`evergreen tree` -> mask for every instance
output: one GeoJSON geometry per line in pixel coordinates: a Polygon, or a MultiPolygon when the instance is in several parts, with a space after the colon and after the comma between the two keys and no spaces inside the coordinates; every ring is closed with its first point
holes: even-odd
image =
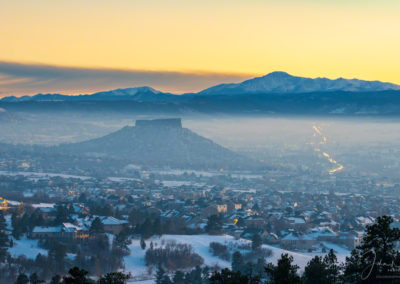
{"type": "Polygon", "coordinates": [[[257,259],[257,263],[254,266],[253,272],[254,274],[259,276],[260,278],[264,278],[265,276],[265,269],[266,265],[267,265],[264,257],[261,257],[257,259]]]}
{"type": "Polygon", "coordinates": [[[38,284],[43,283],[46,281],[39,279],[39,277],[36,272],[32,274],[31,274],[29,278],[29,280],[30,284],[38,284]]]}
{"type": "Polygon", "coordinates": [[[151,237],[153,234],[152,222],[151,221],[149,218],[146,218],[144,223],[140,226],[140,230],[139,228],[142,237],[146,239],[151,237]]]}
{"type": "Polygon", "coordinates": [[[11,222],[13,230],[12,231],[12,236],[16,239],[18,240],[21,233],[19,227],[20,227],[19,222],[19,218],[16,212],[13,212],[11,218],[11,222]]]}
{"type": "Polygon", "coordinates": [[[333,250],[331,249],[328,254],[324,257],[323,261],[326,266],[328,274],[329,283],[333,283],[333,284],[337,283],[340,273],[340,267],[338,263],[337,258],[333,250]]]}
{"type": "Polygon", "coordinates": [[[203,282],[207,283],[209,278],[210,270],[210,269],[207,265],[205,266],[204,266],[202,270],[202,274],[203,282]]]}
{"type": "Polygon", "coordinates": [[[202,278],[202,271],[200,267],[201,266],[196,266],[196,268],[191,271],[186,275],[185,280],[186,283],[198,284],[202,284],[203,279],[202,278]]]}
{"type": "Polygon", "coordinates": [[[56,208],[56,214],[55,225],[61,225],[62,223],[70,221],[69,220],[69,212],[68,208],[64,205],[58,205],[56,208]]]}
{"type": "Polygon", "coordinates": [[[134,208],[134,210],[133,208],[129,214],[128,220],[132,226],[136,226],[136,225],[140,224],[143,219],[142,213],[138,210],[134,208]]]}
{"type": "Polygon", "coordinates": [[[78,201],[82,203],[86,203],[87,202],[87,198],[85,193],[81,193],[78,199],[78,201]]]}
{"type": "Polygon", "coordinates": [[[161,236],[162,234],[162,228],[160,218],[156,218],[154,221],[153,226],[153,231],[154,235],[158,235],[161,236]]]}
{"type": "Polygon", "coordinates": [[[141,238],[140,243],[140,247],[141,245],[142,250],[145,250],[146,246],[146,242],[145,242],[144,238],[141,238]]]}
{"type": "Polygon", "coordinates": [[[254,272],[254,267],[255,267],[253,263],[249,261],[244,264],[240,270],[240,272],[242,275],[251,276],[255,276],[256,274],[255,270],[254,272]]]}
{"type": "Polygon", "coordinates": [[[241,217],[239,217],[237,222],[236,225],[240,227],[244,227],[245,225],[245,220],[241,217]]]}
{"type": "Polygon", "coordinates": [[[257,234],[253,234],[252,239],[252,249],[253,251],[258,249],[260,248],[262,244],[262,240],[259,234],[255,233],[257,234]]]}
{"type": "Polygon", "coordinates": [[[350,256],[346,257],[346,261],[344,269],[344,281],[350,283],[395,283],[396,281],[390,278],[399,274],[393,268],[400,267],[400,255],[395,246],[398,241],[400,241],[400,230],[397,228],[391,228],[391,224],[393,221],[392,217],[388,216],[383,216],[377,218],[374,224],[367,226],[365,235],[362,240],[361,245],[353,250],[350,256]]]}
{"type": "Polygon", "coordinates": [[[67,249],[66,246],[63,245],[58,243],[55,243],[49,251],[49,255],[54,261],[56,265],[56,268],[58,272],[63,272],[64,270],[65,262],[65,258],[67,253],[67,249]]]}
{"type": "Polygon", "coordinates": [[[154,283],[159,284],[163,284],[165,274],[165,270],[163,269],[161,265],[159,265],[157,266],[156,277],[156,282],[154,283]]]}
{"type": "Polygon", "coordinates": [[[20,220],[21,233],[23,234],[28,232],[29,230],[29,220],[30,218],[28,214],[26,213],[25,213],[20,220]]]}
{"type": "Polygon", "coordinates": [[[184,276],[185,276],[183,272],[178,270],[179,271],[176,271],[174,275],[172,280],[174,284],[184,284],[184,276]]]}
{"type": "Polygon", "coordinates": [[[29,284],[29,279],[27,275],[23,273],[21,274],[19,274],[16,280],[15,284],[29,284]]]}
{"type": "Polygon", "coordinates": [[[168,275],[164,275],[164,276],[161,283],[164,284],[172,284],[172,282],[168,275]]]}
{"type": "Polygon", "coordinates": [[[56,275],[52,277],[50,282],[48,283],[51,284],[57,284],[61,283],[61,281],[62,279],[60,275],[56,275]]]}
{"type": "Polygon", "coordinates": [[[237,251],[235,251],[232,256],[232,271],[234,272],[238,272],[242,270],[244,263],[243,257],[241,253],[237,251]]]}
{"type": "Polygon", "coordinates": [[[10,241],[7,234],[6,233],[6,224],[4,216],[2,211],[0,211],[0,263],[4,261],[7,255],[7,250],[11,245],[10,241]]]}
{"type": "Polygon", "coordinates": [[[88,266],[86,259],[86,257],[84,253],[80,250],[79,249],[76,255],[75,260],[75,262],[73,263],[79,267],[86,269],[88,266]]]}
{"type": "Polygon", "coordinates": [[[322,257],[318,256],[316,256],[310,260],[305,268],[303,276],[303,283],[306,284],[312,284],[316,283],[323,284],[329,284],[331,283],[328,276],[328,271],[326,266],[324,262],[323,261],[322,257]]]}
{"type": "Polygon", "coordinates": [[[257,277],[251,277],[244,275],[243,275],[238,271],[239,272],[234,272],[228,269],[224,269],[220,271],[222,272],[214,272],[212,276],[210,278],[210,283],[213,284],[256,284],[260,283],[260,279],[257,277]]]}
{"type": "Polygon", "coordinates": [[[49,258],[39,253],[36,257],[35,260],[35,266],[39,269],[41,270],[41,277],[45,279],[50,277],[52,274],[51,264],[49,262],[49,258]]]}
{"type": "Polygon", "coordinates": [[[29,218],[27,214],[23,214],[22,216],[18,214],[18,215],[14,213],[12,216],[12,224],[13,228],[12,235],[15,237],[13,238],[19,239],[20,236],[25,233],[28,232],[29,224],[29,218]]]}
{"type": "Polygon", "coordinates": [[[124,251],[130,252],[128,247],[130,243],[128,236],[125,230],[123,230],[114,238],[113,243],[113,245],[118,248],[124,251]]]}
{"type": "Polygon", "coordinates": [[[277,284],[295,284],[300,283],[300,278],[296,271],[300,268],[296,265],[293,265],[293,257],[286,254],[282,254],[280,259],[278,261],[276,266],[271,263],[267,265],[266,271],[270,276],[272,283],[277,284]]]}
{"type": "Polygon", "coordinates": [[[121,272],[111,272],[113,273],[109,273],[101,277],[98,282],[100,284],[125,284],[130,277],[128,274],[125,274],[121,272]]]}
{"type": "Polygon", "coordinates": [[[6,221],[4,217],[3,211],[0,211],[0,231],[5,231],[6,229],[6,221]]]}
{"type": "Polygon", "coordinates": [[[94,283],[91,279],[87,278],[88,272],[82,269],[79,269],[78,267],[74,267],[70,269],[67,276],[64,276],[63,281],[63,283],[68,284],[92,284],[94,283]]]}
{"type": "Polygon", "coordinates": [[[89,232],[92,234],[97,234],[104,233],[104,226],[102,222],[99,217],[96,217],[92,222],[91,226],[90,227],[89,232]]]}
{"type": "Polygon", "coordinates": [[[222,222],[221,218],[217,215],[211,215],[208,219],[206,227],[206,231],[211,234],[217,234],[221,232],[222,226],[222,222]]]}
{"type": "Polygon", "coordinates": [[[252,211],[259,212],[260,211],[260,207],[259,207],[258,203],[254,203],[256,204],[252,207],[252,211]]]}

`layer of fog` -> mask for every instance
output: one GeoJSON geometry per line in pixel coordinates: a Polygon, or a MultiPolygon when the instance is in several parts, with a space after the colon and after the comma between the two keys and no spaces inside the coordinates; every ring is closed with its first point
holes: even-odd
{"type": "MultiPolygon", "coordinates": [[[[352,171],[365,174],[377,174],[387,176],[397,176],[400,169],[400,123],[399,119],[377,118],[357,118],[313,117],[309,118],[299,117],[272,117],[256,118],[228,117],[216,118],[206,117],[198,118],[188,117],[183,120],[183,126],[228,148],[260,160],[273,164],[316,166],[317,162],[324,163],[324,157],[317,153],[311,143],[319,143],[312,126],[317,126],[327,139],[325,144],[320,148],[345,167],[344,171],[352,171]]],[[[81,141],[102,136],[119,129],[126,125],[134,125],[135,119],[156,118],[149,116],[106,115],[108,116],[62,115],[49,114],[45,115],[23,114],[23,119],[12,123],[0,123],[0,142],[28,144],[54,144],[81,141]]],[[[326,165],[329,169],[329,162],[325,161],[326,165]]]]}

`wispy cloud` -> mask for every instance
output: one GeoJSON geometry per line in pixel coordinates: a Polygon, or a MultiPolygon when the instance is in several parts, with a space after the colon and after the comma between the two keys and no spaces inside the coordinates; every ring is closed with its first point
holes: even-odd
{"type": "Polygon", "coordinates": [[[150,86],[163,91],[183,93],[197,91],[219,83],[236,82],[252,77],[250,74],[239,74],[196,72],[181,72],[137,70],[100,68],[85,68],[21,63],[0,61],[0,97],[11,95],[30,95],[38,93],[48,93],[81,94],[117,88],[122,88],[140,86],[150,86]]]}

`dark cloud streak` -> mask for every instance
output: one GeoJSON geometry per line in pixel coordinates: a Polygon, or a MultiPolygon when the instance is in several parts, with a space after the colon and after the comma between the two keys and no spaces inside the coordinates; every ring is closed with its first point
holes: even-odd
{"type": "Polygon", "coordinates": [[[0,96],[15,95],[30,95],[38,93],[52,93],[79,94],[119,88],[142,86],[150,86],[162,91],[177,92],[179,93],[197,91],[219,83],[238,82],[253,76],[246,74],[237,74],[182,72],[132,70],[101,68],[88,68],[70,67],[36,64],[30,64],[0,61],[0,96]]]}

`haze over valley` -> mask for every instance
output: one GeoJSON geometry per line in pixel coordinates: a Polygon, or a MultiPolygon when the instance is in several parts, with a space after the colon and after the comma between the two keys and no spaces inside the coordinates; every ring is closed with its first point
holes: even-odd
{"type": "Polygon", "coordinates": [[[138,1],[2,0],[0,4],[0,254],[0,284],[376,284],[400,284],[400,36],[400,1],[380,0],[340,0],[332,1],[298,0],[263,1],[157,0],[138,1]]]}
{"type": "MultiPolygon", "coordinates": [[[[284,167],[288,172],[294,169],[321,174],[340,167],[340,175],[360,177],[370,175],[378,179],[380,183],[394,184],[398,182],[399,165],[397,161],[399,134],[397,101],[400,93],[398,85],[386,83],[339,79],[331,80],[322,78],[312,79],[292,76],[283,72],[274,72],[267,75],[237,84],[226,84],[215,86],[195,94],[178,95],[163,93],[148,87],[123,89],[80,96],[50,95],[27,96],[19,98],[6,97],[0,101],[3,119],[0,128],[3,134],[0,138],[1,143],[51,146],[60,144],[81,142],[116,133],[135,125],[135,120],[181,118],[185,127],[240,155],[263,165],[257,169],[284,167]],[[308,105],[314,100],[313,111],[304,108],[298,101],[300,97],[308,105]],[[391,103],[382,103],[382,97],[388,98],[391,103]],[[255,112],[254,107],[261,109],[255,112]]],[[[111,138],[107,151],[111,152],[120,148],[120,143],[126,143],[133,148],[140,135],[130,141],[123,138],[111,138]]],[[[170,160],[167,164],[157,162],[153,166],[187,168],[187,164],[178,162],[174,167],[170,160]]],[[[169,142],[161,140],[159,146],[179,145],[181,138],[169,142]]],[[[219,168],[231,168],[220,164],[219,168]]],[[[203,169],[208,170],[205,163],[203,169]]]]}

